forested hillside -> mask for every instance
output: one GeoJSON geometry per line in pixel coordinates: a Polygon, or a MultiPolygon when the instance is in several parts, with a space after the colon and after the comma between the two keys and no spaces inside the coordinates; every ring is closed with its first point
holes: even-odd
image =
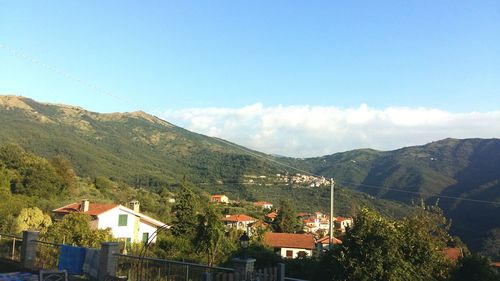
{"type": "Polygon", "coordinates": [[[332,177],[336,179],[339,185],[366,193],[381,198],[397,200],[408,204],[418,198],[426,199],[431,203],[437,200],[435,194],[442,195],[439,199],[439,206],[444,209],[446,215],[453,219],[452,231],[458,234],[474,248],[478,248],[487,234],[495,229],[500,228],[500,221],[498,217],[500,213],[500,139],[446,139],[421,146],[409,147],[391,151],[379,151],[367,149],[362,149],[315,158],[300,160],[287,158],[282,160],[327,177],[332,177]],[[495,204],[481,201],[496,202],[495,204]],[[479,200],[470,201],[461,199],[479,200]]]}
{"type": "MultiPolygon", "coordinates": [[[[144,112],[101,114],[87,111],[79,107],[39,103],[27,98],[12,96],[0,96],[0,145],[15,143],[28,152],[49,159],[60,156],[68,161],[78,176],[88,182],[95,182],[99,179],[138,189],[159,190],[176,186],[185,178],[201,190],[208,193],[221,192],[227,193],[234,199],[275,201],[285,197],[291,198],[297,205],[298,209],[309,211],[328,209],[328,187],[314,188],[294,187],[283,184],[260,185],[256,184],[243,184],[244,175],[272,176],[278,173],[296,173],[292,168],[277,164],[279,162],[336,180],[338,189],[336,209],[339,214],[347,215],[352,214],[361,206],[368,206],[390,215],[399,216],[407,212],[407,207],[377,198],[396,200],[408,206],[422,198],[433,204],[436,200],[435,195],[449,196],[439,199],[439,204],[453,221],[452,231],[460,236],[475,249],[479,248],[487,233],[499,233],[500,223],[497,219],[500,209],[500,139],[468,139],[464,140],[448,139],[421,146],[409,147],[391,151],[378,151],[370,149],[361,149],[320,157],[304,159],[274,157],[250,150],[225,141],[190,132],[144,112]],[[479,201],[460,200],[454,197],[475,200],[479,201]]],[[[22,190],[24,185],[12,190],[22,190]]],[[[44,192],[42,187],[37,192],[44,192]]]]}

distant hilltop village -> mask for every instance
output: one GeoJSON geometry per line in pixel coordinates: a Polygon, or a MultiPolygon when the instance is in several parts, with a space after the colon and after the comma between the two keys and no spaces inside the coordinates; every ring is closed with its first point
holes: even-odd
{"type": "Polygon", "coordinates": [[[294,174],[287,174],[289,173],[281,174],[279,173],[274,176],[256,175],[243,175],[243,184],[247,184],[249,185],[253,184],[258,185],[268,185],[268,186],[276,184],[292,185],[296,185],[314,187],[327,186],[331,183],[329,180],[323,177],[318,177],[310,175],[306,175],[298,173],[294,174]]]}

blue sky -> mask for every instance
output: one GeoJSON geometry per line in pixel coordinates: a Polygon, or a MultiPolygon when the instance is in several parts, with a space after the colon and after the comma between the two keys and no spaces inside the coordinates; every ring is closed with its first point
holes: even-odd
{"type": "Polygon", "coordinates": [[[143,110],[169,118],[188,128],[192,122],[179,114],[205,108],[243,109],[258,103],[269,109],[313,106],[332,107],[344,110],[361,108],[363,104],[380,111],[396,107],[437,109],[451,113],[489,112],[500,110],[500,1],[233,1],[0,1],[0,93],[22,95],[41,101],[78,105],[90,110],[104,112],[143,110]]]}

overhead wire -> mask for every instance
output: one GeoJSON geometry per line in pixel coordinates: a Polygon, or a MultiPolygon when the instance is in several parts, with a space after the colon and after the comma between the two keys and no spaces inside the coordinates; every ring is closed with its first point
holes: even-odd
{"type": "MultiPolygon", "coordinates": [[[[136,107],[136,103],[121,97],[103,89],[94,84],[70,74],[65,71],[42,62],[39,60],[7,45],[0,43],[0,49],[4,49],[12,55],[25,59],[31,63],[37,65],[60,75],[95,91],[96,93],[106,95],[128,105],[136,107]]],[[[435,193],[418,192],[378,185],[372,185],[361,183],[356,183],[344,181],[335,181],[336,183],[359,186],[386,191],[390,191],[425,196],[432,196],[440,198],[453,199],[471,202],[500,205],[500,202],[467,198],[452,196],[442,195],[435,193]]],[[[312,172],[292,166],[292,165],[276,160],[276,159],[267,157],[262,154],[253,151],[249,149],[235,144],[217,137],[210,137],[213,139],[242,151],[249,155],[254,156],[296,171],[301,173],[316,177],[325,177],[322,175],[316,174],[312,172]]]]}

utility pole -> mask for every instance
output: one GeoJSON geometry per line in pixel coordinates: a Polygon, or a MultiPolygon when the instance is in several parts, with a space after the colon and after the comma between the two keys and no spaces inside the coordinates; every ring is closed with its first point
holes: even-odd
{"type": "Polygon", "coordinates": [[[335,183],[333,179],[334,178],[331,178],[331,182],[330,199],[330,209],[329,228],[329,250],[332,250],[333,248],[333,238],[334,240],[333,231],[333,223],[334,203],[334,191],[335,183]]]}

